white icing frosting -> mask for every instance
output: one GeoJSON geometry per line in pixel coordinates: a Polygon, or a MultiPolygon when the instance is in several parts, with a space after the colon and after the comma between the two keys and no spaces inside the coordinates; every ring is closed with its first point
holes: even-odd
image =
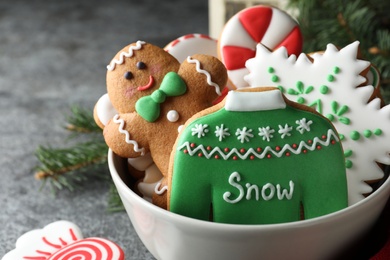
{"type": "Polygon", "coordinates": [[[156,186],[155,185],[155,189],[154,191],[156,194],[161,195],[166,191],[168,190],[168,186],[164,185],[166,186],[161,187],[161,182],[158,182],[156,186]]]}
{"type": "Polygon", "coordinates": [[[118,113],[112,104],[107,93],[100,97],[98,101],[97,100],[96,109],[97,115],[100,121],[104,126],[118,113]]]}
{"type": "Polygon", "coordinates": [[[231,199],[232,194],[229,190],[223,194],[223,200],[229,203],[234,204],[239,202],[244,199],[249,200],[253,199],[257,201],[261,200],[268,201],[272,199],[285,200],[291,200],[293,196],[294,190],[294,183],[291,179],[289,182],[289,189],[285,188],[282,188],[280,184],[275,185],[271,183],[267,183],[260,187],[256,185],[247,183],[244,185],[240,184],[241,179],[241,175],[237,172],[233,172],[229,177],[228,182],[232,187],[238,190],[238,195],[235,199],[231,199]],[[254,198],[252,198],[252,194],[254,194],[254,198]],[[246,192],[244,187],[248,190],[246,192]]]}
{"type": "Polygon", "coordinates": [[[170,110],[169,112],[168,110],[167,117],[168,121],[173,122],[177,122],[175,121],[179,120],[179,113],[175,110],[170,110]]]}
{"type": "Polygon", "coordinates": [[[257,111],[279,109],[284,109],[286,106],[286,104],[280,91],[281,90],[270,90],[272,91],[254,92],[247,92],[229,91],[226,98],[225,109],[229,111],[257,111]]]}
{"type": "Polygon", "coordinates": [[[189,56],[196,54],[203,54],[218,57],[217,50],[217,40],[214,39],[206,35],[202,34],[188,34],[178,38],[167,45],[164,49],[177,59],[181,64],[189,56]]]}
{"type": "Polygon", "coordinates": [[[205,70],[201,69],[201,65],[199,61],[195,59],[191,58],[193,57],[188,56],[187,61],[187,62],[191,64],[195,64],[196,66],[196,70],[197,72],[205,75],[207,80],[207,82],[209,85],[214,87],[216,92],[220,97],[221,95],[221,93],[219,85],[215,83],[211,80],[211,76],[210,73],[205,70]]]}
{"type": "Polygon", "coordinates": [[[123,119],[120,119],[118,114],[114,116],[113,121],[114,123],[119,124],[118,129],[118,130],[120,133],[125,135],[125,142],[132,145],[135,152],[137,152],[141,153],[142,157],[145,153],[144,148],[139,148],[139,147],[138,143],[134,140],[130,139],[130,133],[126,130],[124,129],[124,125],[125,123],[123,119]]]}
{"type": "Polygon", "coordinates": [[[286,49],[282,47],[273,52],[261,45],[257,46],[256,57],[247,61],[246,65],[250,72],[245,78],[251,87],[266,86],[280,87],[284,89],[284,93],[288,99],[311,106],[319,112],[331,119],[339,134],[344,137],[342,143],[346,158],[347,172],[349,203],[351,205],[365,198],[364,194],[368,193],[373,190],[366,182],[383,178],[383,170],[378,167],[376,162],[390,165],[390,105],[380,108],[380,99],[369,100],[375,89],[371,86],[365,86],[357,87],[367,80],[359,74],[370,66],[369,62],[357,59],[359,43],[355,42],[339,50],[330,43],[322,55],[312,55],[313,61],[309,60],[305,54],[288,57],[286,49]]]}
{"type": "Polygon", "coordinates": [[[134,56],[133,55],[135,50],[140,50],[142,47],[142,45],[147,44],[143,41],[137,41],[135,45],[133,45],[129,46],[129,48],[127,52],[121,52],[119,55],[118,59],[113,59],[109,65],[108,64],[107,69],[111,71],[114,70],[116,65],[118,65],[123,64],[125,56],[127,58],[134,56]]]}

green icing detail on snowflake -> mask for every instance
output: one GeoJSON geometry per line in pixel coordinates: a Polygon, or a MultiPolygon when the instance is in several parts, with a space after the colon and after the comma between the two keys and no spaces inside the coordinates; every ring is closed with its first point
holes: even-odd
{"type": "Polygon", "coordinates": [[[313,86],[309,86],[305,87],[304,83],[301,81],[297,81],[296,84],[296,88],[289,88],[287,89],[287,93],[291,95],[295,95],[300,97],[297,98],[297,102],[301,104],[305,103],[305,101],[304,97],[300,96],[299,96],[299,95],[312,93],[311,92],[315,89],[314,88],[313,86]]]}
{"type": "Polygon", "coordinates": [[[352,140],[356,141],[360,139],[360,133],[357,131],[351,131],[350,136],[352,140]]]}
{"type": "Polygon", "coordinates": [[[340,69],[338,66],[335,66],[333,69],[333,73],[335,74],[339,74],[341,70],[340,69]]]}
{"type": "Polygon", "coordinates": [[[338,120],[342,123],[346,125],[349,125],[350,123],[350,119],[347,117],[343,116],[349,109],[349,107],[345,105],[340,106],[337,101],[332,101],[330,105],[331,105],[332,110],[333,114],[329,114],[325,116],[329,119],[329,120],[333,122],[337,115],[338,120]]]}
{"type": "Polygon", "coordinates": [[[332,75],[330,73],[327,77],[327,79],[329,82],[333,82],[335,79],[336,78],[332,75]]]}
{"type": "MultiPolygon", "coordinates": [[[[351,156],[352,156],[353,152],[352,150],[348,149],[349,150],[345,150],[344,153],[345,158],[347,158],[351,156]]],[[[345,167],[347,168],[351,168],[353,164],[351,160],[347,159],[345,161],[345,167]]]]}
{"type": "Polygon", "coordinates": [[[350,169],[353,165],[352,161],[351,161],[347,159],[345,162],[345,167],[349,169],[349,167],[350,169]]]}
{"type": "Polygon", "coordinates": [[[378,128],[374,130],[374,134],[377,136],[383,135],[382,134],[382,130],[378,128]]]}
{"type": "Polygon", "coordinates": [[[322,85],[319,90],[321,94],[328,94],[329,90],[329,87],[325,85],[322,85]]]}
{"type": "Polygon", "coordinates": [[[368,130],[364,130],[363,132],[363,136],[367,137],[365,138],[370,138],[372,136],[373,132],[372,131],[367,129],[368,130]]]}
{"type": "Polygon", "coordinates": [[[271,80],[271,81],[275,83],[279,81],[279,77],[276,75],[272,75],[271,80]]]}
{"type": "Polygon", "coordinates": [[[322,103],[321,99],[318,99],[314,101],[307,106],[311,107],[321,114],[322,114],[323,110],[322,112],[322,103]]]}

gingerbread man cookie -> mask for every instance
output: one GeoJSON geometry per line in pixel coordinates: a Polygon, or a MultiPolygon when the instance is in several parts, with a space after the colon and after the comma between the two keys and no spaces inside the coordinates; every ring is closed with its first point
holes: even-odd
{"type": "MultiPolygon", "coordinates": [[[[104,127],[104,137],[109,147],[117,154],[126,158],[135,158],[144,156],[150,152],[153,160],[164,177],[166,175],[172,146],[177,136],[179,127],[185,123],[193,114],[211,106],[212,102],[219,96],[227,81],[227,75],[225,67],[217,58],[206,55],[193,55],[180,64],[168,53],[157,47],[151,48],[148,43],[138,45],[132,55],[120,54],[111,63],[113,70],[107,74],[108,95],[114,107],[118,112],[104,127]],[[137,84],[126,84],[126,80],[130,81],[137,78],[137,84]],[[143,64],[141,69],[136,66],[141,60],[143,64]],[[132,79],[126,78],[128,72],[132,73],[132,79]],[[120,81],[115,85],[110,82],[120,81]],[[130,70],[127,66],[132,66],[130,70]]],[[[165,204],[164,198],[161,203],[165,204]]]]}

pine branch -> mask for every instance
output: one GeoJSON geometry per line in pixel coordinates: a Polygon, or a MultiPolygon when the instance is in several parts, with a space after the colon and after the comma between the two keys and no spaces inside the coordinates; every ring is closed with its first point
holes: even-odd
{"type": "Polygon", "coordinates": [[[376,0],[358,0],[354,1],[342,0],[290,0],[289,6],[298,10],[299,15],[297,19],[300,24],[304,39],[304,52],[308,53],[317,51],[324,50],[327,43],[332,43],[339,47],[343,47],[356,40],[360,41],[361,52],[362,58],[369,61],[379,69],[381,76],[381,87],[386,104],[390,102],[390,12],[390,1],[376,0]]]}
{"type": "Polygon", "coordinates": [[[81,173],[86,172],[87,169],[92,167],[106,164],[107,160],[107,147],[103,140],[96,140],[83,143],[79,143],[72,147],[63,149],[59,149],[50,147],[39,146],[35,154],[41,164],[36,170],[35,178],[39,180],[46,179],[50,179],[51,183],[55,186],[60,189],[64,187],[73,190],[70,184],[73,184],[85,180],[81,173]],[[67,177],[73,181],[67,182],[67,177]],[[80,173],[77,176],[76,173],[80,173]]]}
{"type": "Polygon", "coordinates": [[[94,120],[93,115],[90,110],[84,109],[78,106],[72,106],[71,109],[72,114],[69,116],[67,118],[68,125],[65,127],[70,131],[71,131],[79,133],[101,133],[101,130],[97,125],[94,120]]]}

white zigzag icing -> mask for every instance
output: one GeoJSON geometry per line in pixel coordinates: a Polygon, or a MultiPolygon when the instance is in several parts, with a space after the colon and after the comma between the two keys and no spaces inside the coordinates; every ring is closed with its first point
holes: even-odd
{"type": "Polygon", "coordinates": [[[270,146],[265,147],[259,154],[255,149],[251,148],[248,149],[245,154],[240,153],[239,149],[233,147],[226,155],[220,147],[215,147],[210,151],[207,150],[204,145],[199,145],[194,148],[191,147],[191,143],[187,141],[177,148],[179,151],[185,148],[190,156],[197,155],[202,151],[202,155],[208,159],[210,159],[213,155],[217,155],[221,156],[225,160],[227,160],[233,156],[236,156],[243,160],[247,159],[248,157],[252,155],[259,159],[264,159],[270,152],[274,155],[279,158],[283,156],[286,152],[290,152],[294,154],[300,154],[305,149],[312,151],[317,149],[317,145],[327,146],[331,143],[332,139],[339,142],[339,138],[332,129],[329,129],[327,133],[327,139],[323,140],[318,137],[313,138],[312,142],[309,144],[302,140],[296,148],[291,147],[289,144],[286,144],[278,150],[276,150],[270,146]]]}
{"type": "Polygon", "coordinates": [[[118,131],[119,129],[119,132],[125,135],[125,139],[126,143],[131,144],[135,147],[133,148],[135,152],[140,152],[143,157],[144,154],[144,148],[139,148],[139,147],[138,143],[134,140],[131,140],[130,137],[130,133],[126,130],[124,129],[124,125],[125,123],[123,119],[120,119],[118,114],[113,117],[113,121],[114,123],[119,124],[118,131]]]}
{"type": "Polygon", "coordinates": [[[211,80],[211,77],[210,73],[205,70],[201,69],[200,66],[201,66],[199,61],[195,59],[191,58],[193,57],[188,56],[187,58],[187,62],[192,64],[196,64],[196,68],[197,72],[201,73],[205,75],[207,79],[207,83],[211,86],[215,87],[215,90],[218,95],[221,96],[221,93],[219,85],[215,83],[211,80]]]}
{"type": "Polygon", "coordinates": [[[118,65],[123,64],[125,56],[126,57],[128,58],[133,56],[134,52],[134,50],[139,50],[141,49],[143,44],[147,44],[143,41],[137,41],[135,45],[130,46],[128,52],[121,52],[118,59],[114,60],[114,58],[109,65],[108,64],[107,69],[111,71],[114,70],[116,65],[118,65]]]}
{"type": "Polygon", "coordinates": [[[369,102],[375,89],[372,85],[362,86],[367,80],[359,74],[369,67],[370,63],[357,58],[359,42],[355,42],[339,50],[333,44],[328,44],[324,53],[312,55],[313,62],[309,60],[306,54],[301,54],[298,58],[293,55],[288,57],[287,51],[283,47],[272,52],[261,45],[257,46],[256,57],[247,61],[246,66],[250,72],[245,78],[251,87],[268,86],[281,87],[288,99],[310,106],[330,119],[341,137],[341,142],[346,153],[347,171],[349,203],[351,205],[365,198],[364,194],[372,192],[372,188],[366,182],[383,178],[383,170],[378,167],[377,162],[390,165],[390,105],[380,108],[380,100],[376,98],[369,102]]]}

